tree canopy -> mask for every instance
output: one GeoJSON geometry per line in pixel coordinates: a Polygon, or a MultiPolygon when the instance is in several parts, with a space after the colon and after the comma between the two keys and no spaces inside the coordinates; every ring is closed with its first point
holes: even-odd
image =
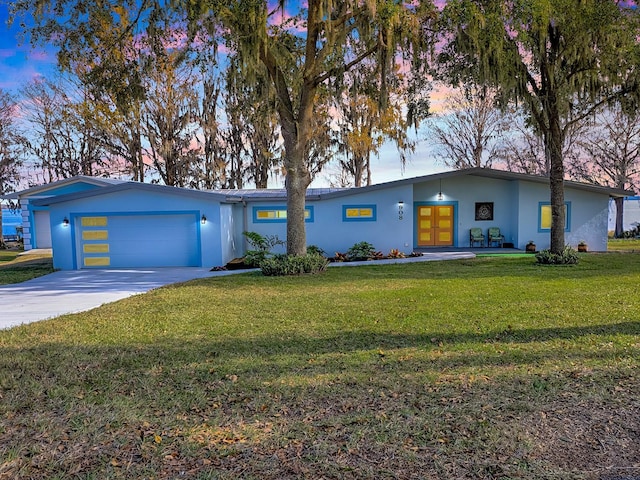
{"type": "Polygon", "coordinates": [[[283,164],[286,176],[287,202],[287,253],[300,255],[306,251],[304,220],[306,190],[312,180],[309,166],[316,130],[330,128],[328,124],[317,125],[316,111],[323,103],[323,95],[327,92],[336,98],[344,88],[346,75],[368,59],[375,59],[378,86],[376,100],[384,109],[388,98],[388,85],[395,71],[392,67],[399,53],[405,54],[405,58],[422,56],[424,41],[421,28],[434,13],[431,3],[423,2],[407,5],[391,0],[345,0],[338,2],[323,0],[309,0],[308,5],[290,18],[283,21],[285,1],[280,1],[271,11],[267,2],[250,0],[233,2],[214,0],[200,0],[189,3],[188,13],[192,29],[200,27],[202,19],[215,19],[210,25],[210,36],[235,49],[241,57],[241,65],[250,80],[258,70],[266,70],[277,99],[276,106],[284,148],[283,164]]]}
{"type": "Polygon", "coordinates": [[[442,15],[446,41],[440,59],[440,72],[454,84],[471,80],[479,84],[496,87],[503,105],[510,101],[523,105],[527,110],[533,124],[542,137],[550,168],[550,191],[552,215],[551,250],[558,253],[564,248],[564,186],[565,168],[562,151],[565,137],[573,124],[592,114],[599,106],[607,102],[620,101],[634,106],[639,88],[638,75],[640,16],[636,8],[619,2],[596,0],[516,0],[509,2],[498,0],[452,0],[447,2],[442,15]]]}

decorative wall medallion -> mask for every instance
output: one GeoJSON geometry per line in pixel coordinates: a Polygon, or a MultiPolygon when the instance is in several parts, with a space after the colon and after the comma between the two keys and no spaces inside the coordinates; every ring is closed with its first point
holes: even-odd
{"type": "Polygon", "coordinates": [[[494,206],[494,202],[476,202],[475,205],[475,221],[481,221],[485,220],[492,221],[494,216],[493,214],[494,206]]]}

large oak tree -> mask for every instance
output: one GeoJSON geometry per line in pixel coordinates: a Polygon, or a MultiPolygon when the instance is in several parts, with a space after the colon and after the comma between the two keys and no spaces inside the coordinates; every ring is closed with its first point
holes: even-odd
{"type": "MultiPolygon", "coordinates": [[[[391,0],[309,0],[305,9],[295,5],[299,9],[289,20],[285,8],[289,2],[281,1],[271,11],[267,2],[254,0],[227,1],[215,0],[198,0],[190,3],[190,24],[198,27],[203,19],[216,19],[209,34],[220,35],[220,40],[238,50],[248,79],[252,78],[252,71],[266,69],[277,98],[276,105],[284,147],[284,168],[286,176],[287,204],[287,253],[292,254],[306,253],[305,214],[305,195],[312,178],[308,162],[317,130],[316,109],[322,102],[321,94],[325,88],[337,96],[345,85],[344,76],[368,59],[375,59],[380,80],[380,104],[384,107],[387,91],[386,84],[393,71],[391,67],[399,51],[418,53],[417,43],[424,37],[420,37],[420,18],[429,18],[433,11],[430,4],[416,2],[410,5],[391,0]]],[[[330,128],[325,124],[319,128],[330,128]]]]}
{"type": "Polygon", "coordinates": [[[626,99],[638,92],[638,46],[640,13],[626,2],[602,0],[515,0],[507,2],[500,0],[449,0],[444,10],[446,45],[442,54],[442,65],[453,84],[473,79],[477,84],[497,87],[504,104],[512,100],[526,108],[534,125],[543,138],[545,153],[550,163],[550,192],[552,213],[551,250],[558,254],[564,247],[564,188],[565,166],[562,153],[565,136],[575,122],[579,122],[605,102],[626,99]]]}

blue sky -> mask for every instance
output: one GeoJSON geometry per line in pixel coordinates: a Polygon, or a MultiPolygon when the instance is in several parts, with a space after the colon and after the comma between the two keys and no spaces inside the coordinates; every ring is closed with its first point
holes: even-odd
{"type": "MultiPolygon", "coordinates": [[[[40,76],[49,76],[56,71],[56,59],[54,50],[41,47],[34,49],[27,43],[23,45],[18,45],[19,28],[15,24],[10,30],[7,26],[8,14],[8,7],[4,1],[0,0],[0,88],[11,93],[17,93],[21,86],[40,76]]],[[[442,165],[434,165],[430,154],[429,156],[427,142],[423,141],[424,133],[419,133],[416,153],[409,156],[409,161],[403,174],[394,145],[384,145],[379,159],[371,158],[373,183],[378,183],[432,173],[443,169],[442,165]]],[[[314,186],[321,186],[327,182],[322,173],[319,178],[314,182],[314,186]]]]}
{"type": "Polygon", "coordinates": [[[55,70],[55,55],[41,48],[32,50],[29,44],[19,46],[17,39],[19,28],[14,25],[10,30],[7,26],[8,14],[8,7],[4,2],[0,2],[0,88],[7,91],[13,92],[32,79],[55,70]]]}

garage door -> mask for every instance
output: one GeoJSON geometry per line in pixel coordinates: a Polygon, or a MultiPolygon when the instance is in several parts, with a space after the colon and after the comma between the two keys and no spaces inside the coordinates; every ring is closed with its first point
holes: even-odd
{"type": "Polygon", "coordinates": [[[183,214],[85,216],[78,218],[77,224],[79,229],[78,242],[81,268],[162,267],[189,266],[200,266],[200,258],[198,244],[198,218],[195,213],[183,214]]]}

